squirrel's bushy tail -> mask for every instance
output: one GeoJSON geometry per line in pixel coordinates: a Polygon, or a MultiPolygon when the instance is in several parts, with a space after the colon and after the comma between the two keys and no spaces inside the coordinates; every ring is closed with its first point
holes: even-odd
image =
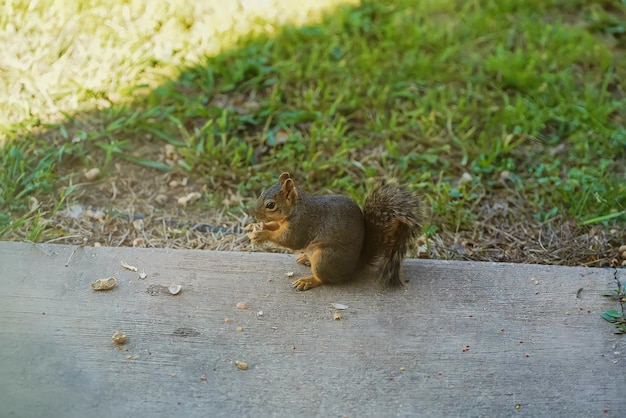
{"type": "Polygon", "coordinates": [[[424,215],[424,209],[420,198],[409,191],[403,186],[392,180],[382,179],[376,183],[366,198],[363,210],[365,222],[365,237],[362,255],[363,262],[370,264],[379,262],[379,272],[384,285],[391,287],[398,287],[402,285],[400,274],[403,259],[409,247],[415,240],[421,231],[424,215]]]}

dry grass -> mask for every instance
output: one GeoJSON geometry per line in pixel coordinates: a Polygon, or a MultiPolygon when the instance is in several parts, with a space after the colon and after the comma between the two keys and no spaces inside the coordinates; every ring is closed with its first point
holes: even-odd
{"type": "MultiPolygon", "coordinates": [[[[50,219],[34,218],[22,228],[14,230],[11,240],[30,240],[29,234],[36,230],[58,231],[58,236],[44,241],[80,245],[112,246],[249,251],[282,251],[272,246],[257,247],[251,246],[243,227],[254,220],[241,208],[252,202],[238,194],[232,194],[219,205],[219,210],[206,210],[192,204],[188,207],[177,203],[178,199],[194,191],[205,195],[211,186],[209,180],[191,179],[170,172],[159,176],[151,175],[131,164],[118,166],[106,179],[83,185],[73,199],[81,204],[71,205],[57,212],[50,219]]],[[[480,220],[470,229],[456,232],[444,230],[431,236],[420,238],[418,247],[411,251],[410,256],[425,258],[598,267],[619,266],[624,262],[617,249],[626,242],[626,227],[580,227],[573,220],[556,217],[545,223],[539,223],[523,218],[523,202],[504,203],[501,199],[480,206],[475,216],[480,220]]],[[[439,216],[435,215],[430,221],[437,225],[439,216]]]]}
{"type": "Polygon", "coordinates": [[[128,2],[97,0],[83,1],[61,0],[16,0],[0,4],[0,42],[3,46],[3,57],[0,66],[0,120],[0,126],[19,123],[36,117],[47,123],[61,122],[65,114],[108,107],[115,103],[128,101],[167,80],[179,76],[179,70],[233,47],[241,37],[253,33],[272,33],[276,27],[289,23],[298,25],[319,21],[323,12],[338,4],[351,4],[353,0],[271,0],[208,1],[176,0],[161,1],[135,0],[128,2]]]}

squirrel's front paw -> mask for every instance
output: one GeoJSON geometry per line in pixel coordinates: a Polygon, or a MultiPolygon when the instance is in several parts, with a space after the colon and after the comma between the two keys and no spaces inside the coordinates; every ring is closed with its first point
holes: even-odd
{"type": "Polygon", "coordinates": [[[265,230],[254,230],[250,232],[247,235],[250,240],[252,244],[259,244],[267,240],[268,240],[269,236],[268,232],[265,230]]]}
{"type": "Polygon", "coordinates": [[[258,223],[253,223],[246,225],[242,228],[246,231],[252,231],[260,229],[260,224],[258,223]]]}

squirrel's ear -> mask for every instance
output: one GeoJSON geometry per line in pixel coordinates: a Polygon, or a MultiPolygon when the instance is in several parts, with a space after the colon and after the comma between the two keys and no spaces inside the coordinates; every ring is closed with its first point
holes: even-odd
{"type": "Polygon", "coordinates": [[[283,191],[287,200],[294,200],[297,198],[298,194],[292,179],[288,178],[284,182],[281,190],[283,191]]]}
{"type": "Polygon", "coordinates": [[[279,182],[284,184],[286,180],[290,178],[290,174],[287,172],[283,172],[279,177],[279,182]]]}

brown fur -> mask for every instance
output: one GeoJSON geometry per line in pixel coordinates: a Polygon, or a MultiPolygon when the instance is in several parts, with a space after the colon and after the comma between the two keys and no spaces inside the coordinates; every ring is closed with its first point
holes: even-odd
{"type": "Polygon", "coordinates": [[[422,209],[420,199],[395,182],[382,180],[373,188],[366,199],[363,212],[352,199],[342,196],[309,196],[295,186],[288,173],[282,173],[278,182],[261,194],[254,212],[255,218],[263,223],[271,223],[271,227],[253,231],[248,234],[253,243],[268,241],[303,253],[297,261],[311,266],[312,275],[298,279],[292,284],[299,290],[306,290],[327,283],[338,283],[352,279],[362,267],[373,264],[379,264],[379,272],[384,285],[392,287],[401,286],[400,271],[403,257],[421,229],[422,209]]]}

